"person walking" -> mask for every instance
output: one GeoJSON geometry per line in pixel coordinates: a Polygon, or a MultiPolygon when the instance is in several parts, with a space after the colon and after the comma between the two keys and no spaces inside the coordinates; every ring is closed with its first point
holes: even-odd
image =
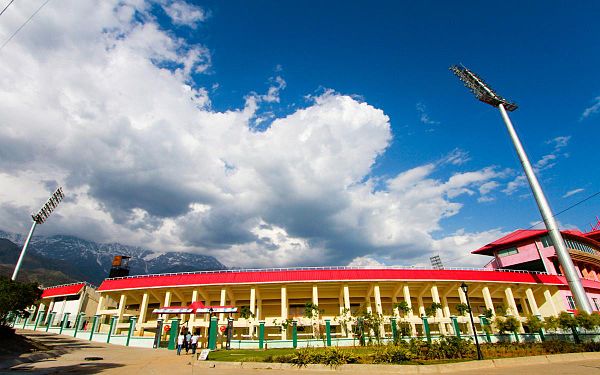
{"type": "Polygon", "coordinates": [[[198,343],[199,337],[199,333],[197,329],[192,336],[191,339],[192,356],[193,355],[195,355],[198,343]]]}
{"type": "Polygon", "coordinates": [[[190,331],[187,331],[186,335],[185,336],[185,347],[186,353],[187,355],[190,349],[191,349],[191,345],[192,335],[190,331]]]}
{"type": "Polygon", "coordinates": [[[178,335],[177,340],[177,355],[180,355],[182,348],[184,344],[185,338],[183,331],[178,335]]]}

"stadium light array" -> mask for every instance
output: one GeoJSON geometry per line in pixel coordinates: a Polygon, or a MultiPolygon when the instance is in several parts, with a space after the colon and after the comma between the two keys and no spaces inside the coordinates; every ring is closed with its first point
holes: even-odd
{"type": "Polygon", "coordinates": [[[471,91],[477,99],[499,109],[512,141],[520,160],[547,230],[555,249],[559,262],[563,269],[568,284],[578,309],[588,313],[592,312],[591,304],[584,289],[571,257],[568,251],[553,214],[532,166],[509,117],[507,111],[513,111],[518,108],[516,104],[508,101],[499,95],[477,75],[466,67],[453,65],[449,68],[471,91]]]}

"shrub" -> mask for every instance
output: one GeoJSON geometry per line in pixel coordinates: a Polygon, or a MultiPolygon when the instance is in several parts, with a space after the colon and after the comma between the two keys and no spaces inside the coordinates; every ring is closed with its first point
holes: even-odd
{"type": "Polygon", "coordinates": [[[575,321],[577,325],[578,326],[585,329],[586,330],[594,330],[597,326],[595,321],[596,319],[590,314],[586,312],[582,311],[578,313],[579,314],[575,317],[575,321]]]}
{"type": "MultiPolygon", "coordinates": [[[[24,283],[10,280],[8,277],[0,276],[0,326],[8,326],[10,315],[14,316],[25,317],[29,315],[26,309],[30,306],[35,305],[41,296],[42,292],[37,283],[24,283]]],[[[2,329],[0,334],[5,335],[9,335],[14,331],[10,329],[2,329]]]]}
{"type": "Polygon", "coordinates": [[[371,357],[373,363],[388,363],[388,364],[405,362],[415,358],[415,356],[405,345],[399,346],[388,345],[384,346],[377,347],[371,357]]]}
{"type": "Polygon", "coordinates": [[[529,315],[527,318],[527,322],[526,323],[529,328],[530,332],[539,332],[544,326],[544,324],[542,320],[537,316],[533,315],[529,315]]]}
{"type": "Polygon", "coordinates": [[[513,316],[509,316],[505,317],[497,316],[494,321],[494,324],[500,334],[504,334],[506,332],[510,332],[510,333],[518,331],[519,327],[519,321],[513,316]]]}
{"type": "Polygon", "coordinates": [[[316,349],[314,348],[305,348],[297,350],[292,354],[283,355],[273,358],[273,360],[279,362],[290,363],[299,367],[304,367],[308,364],[324,364],[334,368],[344,364],[355,363],[358,361],[358,357],[354,355],[351,351],[333,347],[335,348],[316,349]]]}
{"type": "Polygon", "coordinates": [[[558,330],[559,326],[558,318],[554,316],[550,316],[544,319],[544,328],[548,331],[552,332],[556,332],[558,330]]]}
{"type": "Polygon", "coordinates": [[[460,316],[464,316],[465,314],[465,313],[469,312],[469,308],[467,304],[461,303],[460,303],[456,305],[456,309],[458,313],[460,316]]]}
{"type": "Polygon", "coordinates": [[[347,350],[336,348],[334,347],[325,349],[321,354],[319,363],[335,368],[339,367],[341,365],[351,363],[355,363],[359,360],[353,353],[347,350]]]}
{"type": "Polygon", "coordinates": [[[433,359],[454,359],[469,358],[473,356],[475,352],[475,347],[469,340],[465,340],[455,337],[441,337],[440,339],[432,343],[428,352],[428,358],[433,359]]]}
{"type": "Polygon", "coordinates": [[[578,350],[576,345],[568,341],[556,340],[548,340],[542,343],[543,348],[546,353],[551,354],[568,353],[580,351],[578,350]]]}
{"type": "Polygon", "coordinates": [[[559,314],[558,319],[558,324],[561,329],[565,331],[567,331],[573,329],[577,326],[577,322],[574,316],[564,311],[559,314]]]}

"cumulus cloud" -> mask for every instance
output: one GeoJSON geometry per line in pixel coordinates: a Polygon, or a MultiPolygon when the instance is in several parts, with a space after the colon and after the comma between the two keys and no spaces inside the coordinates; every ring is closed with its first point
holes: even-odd
{"type": "Polygon", "coordinates": [[[174,24],[196,28],[198,23],[206,19],[206,12],[202,8],[190,4],[184,1],[165,1],[162,5],[165,12],[171,19],[174,24]]]}
{"type": "MultiPolygon", "coordinates": [[[[260,132],[253,128],[261,105],[278,103],[280,92],[287,85],[281,76],[274,77],[266,94],[248,93],[244,107],[221,112],[211,110],[208,89],[198,86],[191,76],[211,68],[210,52],[205,45],[191,44],[158,25],[151,5],[142,1],[76,1],[52,2],[29,28],[3,50],[0,71],[0,184],[0,226],[21,233],[29,215],[57,184],[64,185],[67,198],[39,232],[72,234],[99,241],[116,241],[160,250],[193,251],[214,255],[230,266],[273,266],[343,264],[366,257],[392,264],[409,264],[424,260],[432,253],[462,254],[467,247],[477,247],[498,232],[456,233],[448,237],[438,237],[443,219],[457,214],[463,205],[456,200],[462,196],[485,196],[496,187],[493,182],[505,174],[494,167],[456,172],[447,178],[433,177],[443,168],[460,167],[469,157],[457,149],[442,161],[422,165],[386,178],[370,177],[377,158],[384,153],[392,140],[390,118],[381,110],[356,97],[327,90],[285,117],[270,116],[271,123],[260,132]]],[[[5,34],[31,12],[29,3],[14,3],[15,19],[6,18],[0,29],[5,34]]]]}

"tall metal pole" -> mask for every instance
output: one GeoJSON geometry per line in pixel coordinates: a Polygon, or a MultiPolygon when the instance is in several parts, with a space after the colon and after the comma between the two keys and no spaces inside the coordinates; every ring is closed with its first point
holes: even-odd
{"type": "Polygon", "coordinates": [[[35,229],[36,225],[36,221],[33,221],[31,228],[27,237],[25,241],[21,252],[16,265],[12,276],[12,280],[15,281],[17,277],[17,275],[19,271],[26,251],[35,229]]]}
{"type": "Polygon", "coordinates": [[[566,279],[574,298],[576,305],[579,310],[591,313],[592,309],[591,305],[568,251],[558,227],[553,214],[528,158],[502,102],[498,106],[522,165],[539,209],[557,255],[559,262],[563,269],[566,279]]]}

